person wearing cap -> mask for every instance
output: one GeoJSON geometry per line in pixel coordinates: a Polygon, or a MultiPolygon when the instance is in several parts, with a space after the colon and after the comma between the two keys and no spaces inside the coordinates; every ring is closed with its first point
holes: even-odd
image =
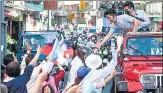
{"type": "MultiPolygon", "coordinates": [[[[91,74],[86,80],[86,81],[84,81],[85,83],[88,79],[89,81],[89,82],[93,83],[97,83],[98,82],[102,80],[100,79],[104,79],[108,77],[115,68],[115,67],[117,64],[117,56],[115,48],[115,44],[113,44],[113,41],[111,45],[112,57],[113,57],[111,61],[109,61],[111,62],[106,64],[108,65],[101,69],[97,69],[102,65],[102,60],[100,56],[93,54],[89,55],[86,59],[85,62],[86,66],[90,68],[92,73],[91,74]]],[[[84,86],[82,87],[84,91],[89,90],[89,87],[84,87],[84,86]]],[[[102,88],[100,88],[95,91],[99,91],[96,93],[100,93],[102,92],[102,88]]]]}
{"type": "Polygon", "coordinates": [[[150,30],[149,27],[151,24],[151,22],[148,16],[144,11],[145,10],[135,10],[134,3],[131,1],[126,1],[123,6],[124,9],[126,14],[127,14],[134,17],[139,20],[140,20],[140,24],[141,28],[137,31],[139,32],[148,31],[150,30]]]}
{"type": "Polygon", "coordinates": [[[23,74],[21,76],[20,74],[21,70],[20,68],[20,64],[17,62],[11,62],[7,65],[6,70],[6,74],[9,76],[7,77],[3,80],[3,84],[7,86],[8,90],[8,93],[28,93],[26,85],[30,79],[31,76],[34,68],[35,65],[36,67],[37,61],[41,53],[41,48],[42,47],[38,46],[36,55],[35,56],[25,69],[23,74]]]}
{"type": "Polygon", "coordinates": [[[77,75],[73,83],[68,87],[64,89],[62,93],[79,93],[79,90],[81,92],[82,91],[81,88],[80,83],[91,70],[91,69],[85,66],[83,66],[79,67],[79,69],[77,71],[77,75]],[[75,88],[74,89],[74,87],[75,87],[75,88]],[[75,92],[72,92],[73,91],[75,92]]]}
{"type": "Polygon", "coordinates": [[[87,48],[79,48],[81,49],[77,49],[75,52],[75,55],[73,56],[75,56],[73,60],[71,62],[71,68],[69,74],[68,81],[66,87],[67,88],[71,86],[74,82],[77,75],[77,71],[80,67],[85,65],[85,58],[90,54],[87,52],[90,52],[85,49],[87,48]]]}

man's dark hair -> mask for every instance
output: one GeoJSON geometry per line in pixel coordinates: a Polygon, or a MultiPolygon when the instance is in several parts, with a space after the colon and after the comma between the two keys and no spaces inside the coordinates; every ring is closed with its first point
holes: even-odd
{"type": "Polygon", "coordinates": [[[105,15],[109,15],[107,14],[112,15],[116,15],[116,11],[112,8],[108,9],[104,14],[105,18],[107,16],[105,15]]]}
{"type": "Polygon", "coordinates": [[[25,59],[26,66],[31,62],[34,57],[35,56],[29,55],[25,58],[25,59]]]}
{"type": "Polygon", "coordinates": [[[5,56],[4,59],[4,64],[6,67],[9,63],[14,61],[14,57],[13,54],[9,54],[5,56]]]}
{"type": "Polygon", "coordinates": [[[123,4],[123,8],[124,7],[128,6],[129,8],[133,8],[133,10],[135,10],[134,5],[132,1],[127,1],[123,4]]]}
{"type": "Polygon", "coordinates": [[[6,74],[10,77],[16,77],[20,75],[20,64],[17,62],[11,62],[7,65],[6,70],[6,74]]]}

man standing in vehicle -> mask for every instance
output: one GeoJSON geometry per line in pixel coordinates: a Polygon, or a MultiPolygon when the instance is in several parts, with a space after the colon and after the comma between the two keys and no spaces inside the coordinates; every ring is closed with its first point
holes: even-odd
{"type": "Polygon", "coordinates": [[[137,31],[140,32],[150,31],[149,27],[151,24],[151,22],[148,16],[144,11],[145,10],[136,10],[135,12],[135,8],[134,5],[132,1],[126,1],[123,6],[124,9],[126,14],[127,14],[135,18],[140,21],[141,25],[141,28],[137,31]]]}
{"type": "MultiPolygon", "coordinates": [[[[116,28],[120,28],[122,32],[122,34],[127,32],[130,31],[136,32],[136,31],[139,27],[139,23],[140,23],[138,19],[137,21],[137,19],[126,14],[120,15],[118,17],[115,10],[111,8],[112,9],[109,9],[105,12],[104,16],[105,14],[106,18],[108,18],[110,23],[109,25],[110,29],[109,33],[105,36],[101,43],[97,44],[97,48],[100,49],[102,45],[106,42],[111,39],[111,37],[114,33],[116,28]]],[[[118,35],[117,40],[118,47],[116,51],[118,56],[120,49],[123,39],[120,35],[119,37],[118,35]]],[[[111,82],[107,85],[109,85],[108,87],[112,85],[112,82],[111,82]]],[[[120,32],[119,34],[121,34],[120,32]]]]}
{"type": "MultiPolygon", "coordinates": [[[[120,28],[122,33],[123,34],[124,34],[130,31],[135,32],[136,32],[137,28],[138,30],[140,26],[140,21],[135,18],[130,16],[126,14],[121,15],[117,16],[116,13],[116,12],[115,10],[111,8],[112,9],[108,9],[105,13],[104,15],[108,18],[110,22],[111,22],[109,26],[110,26],[110,30],[109,32],[104,38],[101,43],[97,44],[97,48],[100,49],[102,45],[106,42],[111,39],[111,37],[114,33],[116,28],[120,28]]],[[[118,46],[118,51],[120,47],[121,46],[118,46]]],[[[122,40],[120,40],[121,42],[122,44],[122,40]]],[[[120,32],[119,34],[121,34],[120,32]]]]}

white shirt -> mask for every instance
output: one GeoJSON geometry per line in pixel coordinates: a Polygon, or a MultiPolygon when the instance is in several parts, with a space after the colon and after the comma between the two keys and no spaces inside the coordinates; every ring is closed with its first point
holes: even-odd
{"type": "MultiPolygon", "coordinates": [[[[108,62],[107,65],[107,66],[102,69],[97,70],[93,70],[92,69],[91,74],[88,78],[86,81],[85,79],[84,83],[88,83],[88,81],[87,81],[88,79],[90,83],[91,82],[94,83],[98,82],[102,79],[103,79],[107,78],[110,73],[114,70],[116,65],[117,65],[117,55],[115,49],[114,50],[111,46],[112,54],[113,58],[112,59],[109,64],[108,62]]],[[[96,93],[101,93],[102,92],[102,88],[96,90],[99,91],[96,93]]],[[[87,88],[85,89],[85,87],[83,87],[84,90],[87,90],[87,88]]],[[[85,91],[81,93],[87,93],[85,91]]]]}
{"type": "Polygon", "coordinates": [[[66,87],[67,88],[72,84],[74,83],[75,79],[77,76],[77,69],[78,71],[79,67],[84,66],[84,65],[81,60],[77,55],[72,61],[71,63],[71,67],[69,76],[68,81],[66,87]]]}
{"type": "Polygon", "coordinates": [[[149,27],[151,23],[151,22],[148,16],[144,11],[145,10],[137,10],[136,13],[136,17],[140,18],[144,20],[144,22],[139,22],[141,23],[141,27],[149,27]]]}
{"type": "Polygon", "coordinates": [[[111,23],[109,26],[110,28],[111,29],[109,30],[114,32],[116,28],[120,28],[121,30],[125,30],[124,31],[128,29],[132,29],[133,27],[133,22],[135,18],[128,15],[126,14],[121,15],[116,17],[117,22],[115,23],[111,23]]]}

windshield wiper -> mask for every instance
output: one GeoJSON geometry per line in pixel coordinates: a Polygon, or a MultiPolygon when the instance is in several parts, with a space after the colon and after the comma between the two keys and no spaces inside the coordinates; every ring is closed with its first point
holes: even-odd
{"type": "Polygon", "coordinates": [[[128,47],[134,50],[134,52],[136,52],[140,54],[140,55],[145,57],[148,58],[148,56],[145,56],[144,53],[143,53],[137,49],[134,48],[130,46],[128,47]]]}

